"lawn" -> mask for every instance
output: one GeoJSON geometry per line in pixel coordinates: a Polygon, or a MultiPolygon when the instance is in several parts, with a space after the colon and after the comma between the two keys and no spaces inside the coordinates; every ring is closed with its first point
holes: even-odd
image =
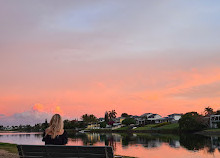
{"type": "Polygon", "coordinates": [[[5,150],[11,153],[18,153],[17,150],[17,145],[15,144],[4,143],[0,143],[0,149],[5,150]]]}
{"type": "Polygon", "coordinates": [[[129,129],[128,125],[127,127],[123,127],[115,129],[116,130],[129,130],[129,129]]]}
{"type": "Polygon", "coordinates": [[[179,124],[178,123],[174,123],[172,124],[164,125],[160,127],[154,127],[158,125],[156,124],[150,124],[143,127],[139,127],[133,130],[178,130],[179,126],[179,124]]]}
{"type": "Polygon", "coordinates": [[[220,128],[216,128],[218,129],[209,129],[203,131],[212,132],[220,132],[220,128]]]}
{"type": "Polygon", "coordinates": [[[159,130],[177,130],[179,128],[179,124],[178,123],[174,123],[172,124],[166,125],[156,128],[159,130]]]}
{"type": "Polygon", "coordinates": [[[155,127],[155,124],[148,124],[150,125],[145,125],[144,127],[140,127],[133,129],[136,130],[151,130],[151,128],[155,127]]]}

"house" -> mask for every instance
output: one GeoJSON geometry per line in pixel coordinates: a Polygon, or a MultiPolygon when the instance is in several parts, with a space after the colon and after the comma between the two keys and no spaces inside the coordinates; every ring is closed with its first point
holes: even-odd
{"type": "Polygon", "coordinates": [[[90,123],[89,125],[88,123],[87,129],[100,129],[100,124],[96,123],[90,123]]]}
{"type": "Polygon", "coordinates": [[[210,118],[210,128],[218,128],[217,123],[220,123],[220,115],[211,115],[210,118]]]}
{"type": "Polygon", "coordinates": [[[181,118],[182,114],[179,114],[176,113],[168,115],[169,118],[172,118],[172,122],[173,121],[179,122],[177,121],[181,118]]]}
{"type": "Polygon", "coordinates": [[[136,119],[136,125],[141,126],[145,125],[146,123],[146,119],[144,118],[139,118],[141,117],[137,118],[136,119]]]}
{"type": "Polygon", "coordinates": [[[125,117],[119,117],[115,119],[115,122],[118,123],[122,123],[123,120],[127,118],[125,117]]]}
{"type": "Polygon", "coordinates": [[[150,114],[152,115],[148,116],[147,121],[149,123],[155,123],[155,121],[163,117],[159,116],[161,115],[155,114],[150,114]]]}
{"type": "Polygon", "coordinates": [[[155,123],[159,123],[170,122],[172,121],[172,118],[166,117],[162,117],[164,118],[160,118],[156,120],[155,119],[155,123]]]}
{"type": "Polygon", "coordinates": [[[148,124],[155,123],[155,121],[163,117],[159,116],[161,115],[150,113],[146,113],[140,116],[141,117],[136,118],[136,124],[140,126],[140,125],[144,125],[148,124]]]}
{"type": "Polygon", "coordinates": [[[105,121],[105,118],[99,118],[98,120],[100,123],[105,121]]]}
{"type": "Polygon", "coordinates": [[[151,113],[147,113],[143,114],[139,117],[143,118],[147,118],[151,115],[153,114],[151,113]]]}
{"type": "Polygon", "coordinates": [[[181,114],[173,113],[175,114],[171,114],[167,116],[169,117],[158,118],[160,119],[155,120],[155,123],[162,123],[166,122],[177,123],[181,117],[183,115],[181,114]]]}

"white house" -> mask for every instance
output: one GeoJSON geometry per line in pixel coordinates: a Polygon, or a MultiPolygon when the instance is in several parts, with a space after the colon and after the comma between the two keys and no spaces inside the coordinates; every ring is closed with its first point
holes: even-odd
{"type": "Polygon", "coordinates": [[[210,127],[213,128],[217,128],[217,123],[220,123],[220,115],[211,115],[210,118],[210,127]]]}
{"type": "Polygon", "coordinates": [[[160,118],[156,120],[155,119],[155,123],[162,123],[166,122],[170,122],[174,119],[167,117],[162,117],[164,118],[160,118]]]}
{"type": "Polygon", "coordinates": [[[168,115],[168,117],[166,117],[160,118],[155,120],[155,123],[161,123],[166,122],[177,123],[180,118],[181,118],[182,114],[179,114],[176,113],[168,115]]]}
{"type": "Polygon", "coordinates": [[[179,114],[176,113],[168,115],[168,117],[174,119],[171,121],[177,121],[181,118],[182,114],[179,114]]]}
{"type": "Polygon", "coordinates": [[[163,117],[159,116],[161,115],[155,114],[151,114],[149,117],[148,115],[147,122],[151,123],[155,123],[155,121],[163,117]]]}
{"type": "Polygon", "coordinates": [[[155,123],[155,121],[163,117],[159,116],[161,115],[150,113],[146,113],[140,116],[141,117],[136,118],[136,124],[139,125],[145,125],[149,123],[150,124],[151,123],[155,123]]]}
{"type": "Polygon", "coordinates": [[[140,116],[142,118],[147,118],[151,115],[153,114],[151,113],[145,113],[140,116]]]}

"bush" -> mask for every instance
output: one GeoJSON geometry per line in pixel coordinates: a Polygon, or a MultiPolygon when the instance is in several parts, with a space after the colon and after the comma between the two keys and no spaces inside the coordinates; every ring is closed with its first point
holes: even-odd
{"type": "Polygon", "coordinates": [[[204,117],[200,115],[196,112],[191,112],[184,114],[179,121],[179,126],[181,131],[198,131],[202,130],[206,128],[205,121],[204,117]]]}
{"type": "Polygon", "coordinates": [[[107,123],[105,122],[101,122],[100,125],[101,128],[106,128],[107,123]]]}
{"type": "Polygon", "coordinates": [[[131,124],[135,124],[135,120],[132,118],[127,118],[123,120],[122,123],[123,124],[127,125],[127,126],[131,124]]]}

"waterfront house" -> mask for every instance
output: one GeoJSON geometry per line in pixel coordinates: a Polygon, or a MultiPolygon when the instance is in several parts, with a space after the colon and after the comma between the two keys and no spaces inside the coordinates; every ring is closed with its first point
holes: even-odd
{"type": "Polygon", "coordinates": [[[148,123],[150,124],[155,123],[155,121],[161,118],[163,118],[158,114],[150,114],[152,115],[148,116],[147,120],[147,124],[148,123]]]}
{"type": "Polygon", "coordinates": [[[140,116],[141,117],[136,118],[136,125],[140,126],[148,124],[155,123],[155,121],[161,118],[162,118],[159,114],[147,113],[144,114],[140,116]]]}
{"type": "Polygon", "coordinates": [[[160,119],[155,120],[155,123],[162,123],[166,122],[177,123],[181,117],[183,115],[181,114],[173,113],[175,114],[171,114],[167,116],[169,117],[158,118],[160,119]]]}
{"type": "Polygon", "coordinates": [[[169,122],[170,122],[174,119],[167,117],[162,117],[164,118],[160,118],[156,120],[155,121],[156,124],[160,123],[169,122]]]}
{"type": "Polygon", "coordinates": [[[105,118],[99,118],[98,120],[100,123],[105,121],[105,118]]]}
{"type": "Polygon", "coordinates": [[[100,129],[100,124],[98,123],[89,123],[87,127],[87,129],[100,129]]]}
{"type": "Polygon", "coordinates": [[[210,127],[213,128],[218,128],[217,123],[220,123],[220,115],[211,115],[210,118],[210,127]]]}

